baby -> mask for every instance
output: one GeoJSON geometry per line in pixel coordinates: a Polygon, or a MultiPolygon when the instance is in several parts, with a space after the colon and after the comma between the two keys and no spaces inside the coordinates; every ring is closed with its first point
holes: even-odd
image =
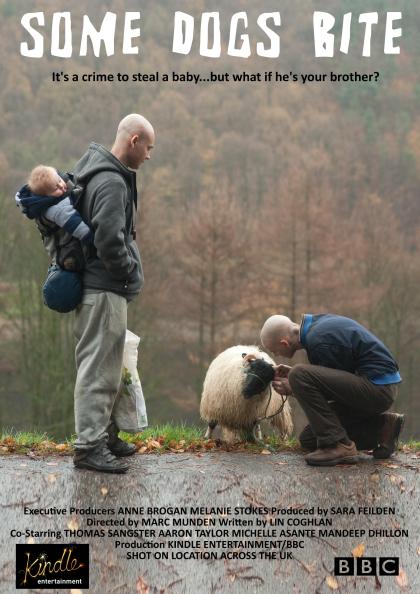
{"type": "Polygon", "coordinates": [[[54,167],[39,165],[33,169],[26,184],[15,195],[16,202],[21,211],[30,219],[35,219],[43,238],[44,245],[51,259],[62,268],[69,271],[81,271],[84,266],[85,252],[81,244],[88,245],[93,244],[94,234],[82,218],[75,206],[84,189],[74,185],[69,174],[62,177],[54,167]]]}
{"type": "Polygon", "coordinates": [[[27,185],[30,191],[33,196],[59,198],[62,200],[53,200],[51,205],[45,201],[45,210],[40,214],[51,222],[62,228],[74,237],[86,243],[93,243],[93,233],[83,220],[80,214],[74,207],[72,199],[71,190],[69,186],[53,167],[40,165],[34,168],[30,174],[27,185]]]}

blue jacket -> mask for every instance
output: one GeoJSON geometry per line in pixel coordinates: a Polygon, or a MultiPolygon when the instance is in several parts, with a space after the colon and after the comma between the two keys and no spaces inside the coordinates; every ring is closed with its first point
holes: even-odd
{"type": "Polygon", "coordinates": [[[300,342],[305,349],[310,363],[336,369],[342,370],[368,378],[374,384],[383,385],[401,382],[398,365],[387,348],[378,338],[356,321],[345,317],[331,314],[303,314],[300,330],[300,342]]]}

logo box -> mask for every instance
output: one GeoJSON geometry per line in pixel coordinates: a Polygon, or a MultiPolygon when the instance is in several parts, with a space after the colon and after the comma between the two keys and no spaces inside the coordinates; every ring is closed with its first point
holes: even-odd
{"type": "Polygon", "coordinates": [[[89,544],[16,544],[16,589],[89,589],[89,544]]]}
{"type": "Polygon", "coordinates": [[[361,557],[357,558],[349,557],[334,558],[334,575],[361,576],[377,575],[382,576],[392,576],[399,575],[399,557],[361,557]]]}

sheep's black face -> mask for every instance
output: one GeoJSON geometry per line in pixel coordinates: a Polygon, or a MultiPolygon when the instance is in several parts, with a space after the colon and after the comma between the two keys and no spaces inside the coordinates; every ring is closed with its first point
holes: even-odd
{"type": "Polygon", "coordinates": [[[243,391],[243,395],[246,400],[264,391],[273,380],[275,374],[273,366],[269,363],[261,359],[257,359],[250,362],[248,366],[245,370],[246,376],[246,382],[243,391]]]}

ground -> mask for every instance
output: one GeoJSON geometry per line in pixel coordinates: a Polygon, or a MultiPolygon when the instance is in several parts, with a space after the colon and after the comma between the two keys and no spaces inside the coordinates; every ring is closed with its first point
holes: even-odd
{"type": "MultiPolygon", "coordinates": [[[[211,451],[207,453],[177,453],[136,455],[130,459],[131,468],[127,475],[108,475],[74,469],[70,456],[42,456],[10,454],[0,457],[0,474],[2,481],[0,496],[0,593],[8,594],[15,591],[15,543],[60,543],[59,539],[25,536],[25,529],[36,531],[89,530],[86,514],[34,516],[24,515],[24,508],[88,508],[117,510],[121,507],[144,506],[144,513],[123,518],[168,518],[171,525],[174,516],[165,515],[170,507],[186,507],[190,518],[191,508],[204,507],[196,518],[218,520],[215,526],[193,527],[194,538],[175,536],[171,542],[198,541],[196,530],[220,530],[220,520],[237,518],[254,523],[249,529],[257,529],[256,519],[268,522],[267,530],[314,530],[313,534],[303,538],[282,536],[240,537],[245,542],[284,542],[280,551],[292,553],[292,559],[282,559],[278,549],[276,559],[158,559],[143,560],[126,558],[127,553],[134,550],[114,547],[117,540],[136,544],[148,540],[160,543],[172,540],[160,535],[155,538],[78,536],[72,539],[63,537],[60,542],[90,543],[90,592],[97,594],[155,594],[260,593],[322,594],[328,592],[352,593],[420,591],[419,563],[420,554],[418,474],[420,462],[418,452],[399,453],[390,460],[379,462],[366,455],[358,465],[329,468],[307,467],[300,452],[265,453],[211,451]],[[399,557],[399,576],[334,577],[334,557],[399,557]],[[351,536],[319,536],[318,530],[359,530],[351,536]],[[321,520],[324,512],[332,522],[332,526],[303,526],[308,519],[321,520]],[[14,538],[9,534],[12,529],[23,531],[23,536],[14,538]],[[286,525],[274,527],[275,518],[282,518],[286,525]],[[147,513],[147,507],[165,508],[159,512],[147,513]],[[230,508],[230,512],[210,509],[216,507],[230,508]],[[293,542],[301,542],[304,548],[294,548],[293,542]],[[369,536],[369,530],[383,531],[369,536]]],[[[203,550],[203,541],[233,541],[232,530],[249,528],[228,527],[229,537],[201,536],[198,551],[203,550]]],[[[167,552],[182,555],[194,549],[184,549],[167,552]]],[[[90,515],[91,519],[109,516],[90,515]]],[[[240,546],[229,551],[241,551],[240,546]]]]}

